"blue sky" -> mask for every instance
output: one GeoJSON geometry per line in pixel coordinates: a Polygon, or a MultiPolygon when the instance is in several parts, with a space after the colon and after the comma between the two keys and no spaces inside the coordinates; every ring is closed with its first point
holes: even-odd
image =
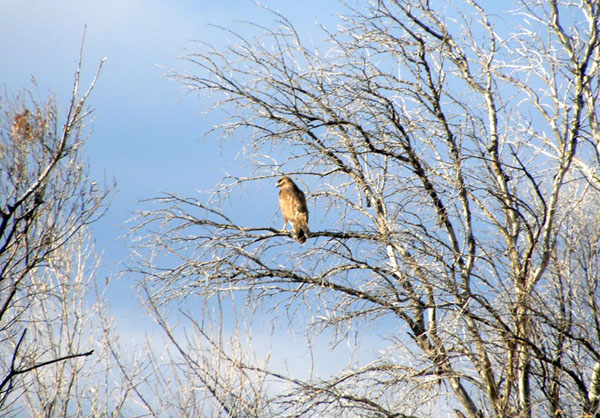
{"type": "MultiPolygon", "coordinates": [[[[217,121],[214,115],[205,115],[202,99],[195,95],[184,97],[184,87],[164,75],[170,69],[183,70],[186,63],[177,59],[196,47],[195,40],[220,45],[224,43],[223,32],[210,25],[224,26],[243,33],[248,27],[235,21],[243,20],[272,25],[272,17],[250,0],[84,0],[0,0],[0,86],[11,94],[31,86],[30,79],[35,76],[42,98],[49,93],[57,94],[63,109],[70,96],[84,26],[87,26],[82,79],[84,87],[91,79],[101,58],[107,57],[101,76],[88,104],[95,109],[91,135],[86,150],[93,178],[116,182],[117,187],[108,214],[93,227],[98,250],[104,253],[101,275],[114,275],[113,305],[119,329],[128,331],[127,337],[141,339],[157,330],[138,326],[143,311],[139,308],[130,277],[118,275],[129,252],[126,221],[140,208],[139,200],[157,196],[162,191],[201,198],[196,192],[214,187],[225,171],[234,170],[238,162],[231,160],[240,142],[230,142],[232,148],[222,148],[215,136],[203,136],[217,121]]],[[[262,4],[280,11],[308,36],[320,37],[316,22],[327,24],[330,15],[341,8],[337,2],[324,0],[265,0],[262,4]]],[[[281,227],[283,221],[277,212],[277,191],[273,183],[273,188],[259,192],[273,199],[263,199],[251,208],[243,207],[264,218],[265,225],[281,227]]],[[[279,340],[280,352],[301,356],[306,352],[293,340],[279,340]]],[[[321,364],[343,366],[346,357],[331,355],[320,358],[321,364]]]]}
{"type": "MultiPolygon", "coordinates": [[[[247,20],[263,23],[272,18],[250,0],[224,1],[215,6],[215,2],[205,1],[108,0],[100,1],[65,0],[49,2],[41,0],[0,0],[0,53],[3,63],[0,67],[0,85],[10,93],[31,86],[31,76],[36,79],[40,96],[56,93],[63,108],[70,95],[83,29],[87,25],[82,78],[86,82],[91,79],[100,60],[107,57],[101,76],[88,104],[95,109],[91,137],[88,142],[87,151],[93,177],[117,182],[117,188],[108,215],[95,226],[97,244],[113,267],[126,255],[125,242],[115,239],[125,232],[123,222],[132,216],[140,199],[152,197],[163,191],[192,195],[197,189],[205,190],[214,185],[226,170],[231,169],[236,149],[222,149],[215,138],[202,135],[217,122],[212,115],[206,115],[200,99],[195,95],[185,98],[183,87],[164,75],[170,69],[182,70],[186,64],[178,58],[197,47],[194,41],[222,44],[223,32],[210,25],[233,27],[243,31],[246,27],[235,20],[247,20]]],[[[283,10],[276,0],[264,4],[278,8],[301,26],[310,27],[321,17],[327,18],[322,7],[316,8],[317,1],[301,2],[285,2],[283,10]]]]}
{"type": "MultiPolygon", "coordinates": [[[[108,215],[95,226],[96,239],[110,265],[115,267],[126,254],[125,242],[115,239],[126,232],[122,223],[132,216],[140,199],[155,197],[161,190],[190,195],[199,189],[209,189],[233,163],[231,158],[238,150],[220,148],[215,138],[202,135],[216,122],[213,116],[204,114],[204,107],[196,95],[184,98],[184,87],[164,75],[170,69],[182,70],[186,64],[178,58],[197,47],[193,41],[223,44],[223,32],[210,25],[226,26],[242,31],[248,27],[235,21],[244,20],[269,24],[272,18],[251,0],[233,0],[220,2],[202,1],[114,0],[92,1],[63,0],[50,2],[42,0],[0,0],[0,54],[3,58],[0,67],[0,85],[10,93],[31,86],[31,76],[36,79],[40,96],[56,93],[63,108],[70,95],[83,29],[87,24],[87,33],[84,53],[83,84],[91,79],[100,60],[107,57],[101,76],[88,104],[95,109],[91,137],[86,148],[93,177],[116,181],[117,187],[108,215]]],[[[324,10],[321,1],[281,2],[270,0],[262,4],[281,11],[301,27],[313,28],[316,21],[324,21],[332,13],[324,10]]]]}
{"type": "MultiPolygon", "coordinates": [[[[178,58],[197,47],[193,40],[224,45],[223,32],[211,25],[224,26],[243,33],[248,27],[237,21],[242,20],[271,25],[273,17],[260,8],[251,0],[210,1],[111,0],[93,1],[71,0],[0,0],[0,86],[10,94],[31,86],[31,76],[37,81],[39,97],[56,94],[63,111],[70,96],[84,26],[87,26],[82,77],[82,85],[87,87],[101,59],[107,57],[100,78],[88,104],[95,109],[86,151],[93,178],[116,182],[117,188],[107,215],[94,225],[93,230],[98,250],[104,253],[100,276],[113,275],[112,302],[120,329],[139,332],[138,339],[154,332],[149,328],[140,328],[137,322],[144,314],[137,302],[131,278],[118,275],[129,252],[126,221],[140,208],[139,200],[157,196],[162,190],[199,198],[197,191],[213,187],[226,171],[233,170],[238,163],[232,160],[239,142],[232,142],[234,148],[222,148],[216,137],[202,135],[217,122],[214,115],[205,115],[201,100],[196,94],[185,97],[183,87],[164,75],[169,69],[182,70],[186,64],[178,58]]],[[[268,0],[262,4],[280,11],[309,36],[320,33],[315,22],[324,23],[340,4],[331,1],[325,8],[321,0],[286,1],[268,0]]],[[[266,225],[281,226],[282,220],[277,214],[277,189],[272,185],[273,200],[261,199],[260,206],[251,209],[264,218],[266,225]]],[[[283,352],[292,353],[289,339],[283,352]]],[[[345,363],[342,356],[336,361],[345,363]]]]}

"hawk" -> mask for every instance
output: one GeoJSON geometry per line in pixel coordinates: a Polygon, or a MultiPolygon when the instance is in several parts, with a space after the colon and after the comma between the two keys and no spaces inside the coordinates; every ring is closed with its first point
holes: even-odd
{"type": "Polygon", "coordinates": [[[284,224],[281,230],[286,231],[287,222],[290,222],[294,231],[296,239],[303,245],[309,235],[308,220],[308,212],[306,202],[305,195],[289,177],[283,176],[277,181],[276,186],[280,188],[279,195],[279,201],[284,220],[284,224]]]}

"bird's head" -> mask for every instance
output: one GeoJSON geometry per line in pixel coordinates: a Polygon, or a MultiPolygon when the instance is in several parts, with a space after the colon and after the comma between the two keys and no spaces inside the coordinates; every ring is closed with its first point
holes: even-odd
{"type": "Polygon", "coordinates": [[[278,187],[283,187],[284,185],[288,185],[293,184],[292,180],[289,177],[285,176],[280,177],[276,183],[277,188],[278,187]]]}

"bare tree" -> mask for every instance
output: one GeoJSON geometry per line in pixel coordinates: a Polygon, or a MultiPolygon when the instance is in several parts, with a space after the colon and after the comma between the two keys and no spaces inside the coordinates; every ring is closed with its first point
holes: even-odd
{"type": "MultiPolygon", "coordinates": [[[[81,305],[92,284],[87,278],[89,265],[82,260],[86,253],[83,243],[89,234],[85,227],[103,214],[104,202],[109,192],[90,180],[80,150],[86,138],[82,130],[90,112],[84,106],[99,74],[81,96],[79,83],[81,61],[77,70],[71,99],[62,123],[55,98],[42,102],[29,90],[13,98],[3,97],[0,103],[0,348],[1,352],[0,407],[5,412],[27,389],[28,382],[37,378],[36,391],[41,388],[41,375],[53,371],[60,375],[68,366],[73,373],[82,365],[79,358],[91,355],[94,349],[81,345],[82,324],[71,322],[86,319],[81,305]],[[70,360],[69,366],[56,364],[70,360]]],[[[56,375],[53,384],[57,391],[53,398],[44,399],[44,390],[37,394],[45,415],[52,416],[55,407],[64,411],[70,398],[61,398],[74,388],[64,389],[69,383],[56,375]]]]}
{"type": "Polygon", "coordinates": [[[106,339],[116,344],[116,334],[108,322],[111,318],[107,301],[104,292],[109,283],[108,278],[101,286],[97,280],[97,272],[101,261],[96,255],[88,228],[82,228],[63,246],[53,254],[45,268],[33,270],[28,280],[32,284],[26,288],[23,297],[29,299],[29,305],[15,320],[15,324],[27,330],[24,343],[19,333],[6,343],[13,349],[21,343],[19,354],[22,362],[29,361],[35,362],[35,367],[20,376],[6,403],[12,402],[10,412],[27,412],[29,416],[45,417],[66,416],[118,416],[129,411],[128,392],[115,368],[106,339]],[[42,363],[41,359],[51,359],[42,363]]]}
{"type": "Polygon", "coordinates": [[[277,14],[278,26],[250,39],[238,35],[226,50],[208,47],[187,57],[198,72],[176,75],[190,90],[214,97],[214,106],[231,115],[218,127],[226,137],[238,137],[254,171],[249,175],[225,177],[206,200],[168,195],[153,200],[156,206],[139,214],[137,229],[141,236],[139,266],[147,302],[165,330],[171,330],[163,312],[172,302],[201,301],[208,309],[217,301],[244,297],[250,310],[263,305],[279,316],[287,311],[293,323],[315,335],[320,331],[334,330],[334,344],[372,327],[384,333],[377,358],[333,375],[305,379],[236,358],[219,337],[190,342],[166,333],[181,355],[177,364],[203,376],[196,381],[224,416],[427,416],[431,408],[449,404],[458,417],[600,416],[600,312],[598,308],[598,198],[600,151],[597,106],[599,88],[600,40],[598,36],[600,5],[596,0],[543,0],[506,2],[489,10],[474,1],[445,2],[381,0],[349,10],[321,47],[308,46],[286,18],[277,14]],[[272,226],[281,222],[265,215],[251,223],[238,212],[223,209],[225,201],[237,202],[239,191],[273,200],[273,214],[278,206],[274,184],[282,173],[304,183],[311,212],[311,235],[305,247],[293,243],[291,235],[272,226]],[[238,393],[232,385],[220,384],[230,372],[255,374],[282,383],[260,392],[262,408],[251,413],[229,408],[238,393]],[[309,311],[307,323],[296,319],[300,310],[309,311]],[[211,365],[206,349],[223,362],[211,365]]]}

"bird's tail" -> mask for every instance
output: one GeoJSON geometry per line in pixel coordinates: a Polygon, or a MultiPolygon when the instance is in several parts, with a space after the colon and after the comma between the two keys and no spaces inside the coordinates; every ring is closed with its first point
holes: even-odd
{"type": "Polygon", "coordinates": [[[308,228],[299,228],[297,232],[296,231],[296,236],[298,241],[303,244],[305,243],[308,237],[310,232],[309,232],[308,228]]]}

